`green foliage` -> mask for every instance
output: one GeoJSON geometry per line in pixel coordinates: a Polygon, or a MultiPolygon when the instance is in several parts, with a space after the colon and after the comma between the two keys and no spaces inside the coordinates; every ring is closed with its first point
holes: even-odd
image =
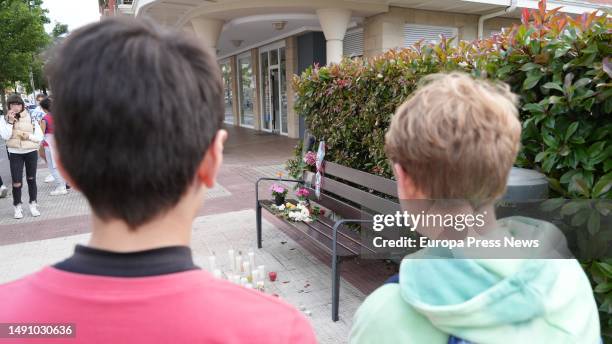
{"type": "Polygon", "coordinates": [[[54,39],[56,39],[68,33],[68,26],[69,25],[56,22],[52,30],[51,35],[54,39]]]}
{"type": "Polygon", "coordinates": [[[0,45],[0,62],[0,94],[6,87],[13,86],[16,81],[21,81],[24,85],[29,85],[29,73],[34,62],[35,56],[49,41],[48,37],[44,30],[44,25],[48,20],[45,15],[46,11],[41,8],[42,1],[2,0],[0,4],[0,45]]]}
{"type": "MultiPolygon", "coordinates": [[[[384,135],[396,108],[409,97],[423,76],[431,73],[460,70],[479,77],[505,81],[520,98],[520,117],[523,126],[522,146],[516,165],[538,169],[548,176],[553,193],[561,197],[577,199],[612,199],[612,58],[612,24],[606,15],[586,14],[573,18],[554,10],[546,12],[544,0],[537,10],[523,12],[522,23],[484,40],[470,42],[462,41],[452,47],[444,36],[438,44],[417,44],[410,48],[390,51],[370,59],[343,60],[340,64],[323,67],[314,66],[292,81],[297,95],[295,110],[304,117],[309,131],[327,144],[326,159],[347,166],[391,178],[392,173],[384,152],[384,135]]],[[[610,261],[584,261],[583,265],[591,278],[600,308],[603,334],[612,337],[612,266],[610,261]]],[[[599,218],[577,210],[572,221],[585,223],[594,230],[599,218]]]]}

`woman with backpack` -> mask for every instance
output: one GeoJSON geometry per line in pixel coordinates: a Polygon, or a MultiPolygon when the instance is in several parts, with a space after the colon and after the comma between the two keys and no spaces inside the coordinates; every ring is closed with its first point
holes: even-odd
{"type": "Polygon", "coordinates": [[[7,98],[8,113],[0,121],[0,135],[6,142],[13,185],[14,218],[19,219],[23,218],[23,212],[21,204],[21,195],[23,179],[23,170],[25,166],[29,197],[29,207],[31,215],[36,217],[41,215],[37,207],[37,194],[36,175],[38,156],[38,151],[40,144],[43,139],[43,133],[38,122],[33,118],[25,108],[25,104],[22,98],[18,94],[13,94],[7,98]]]}

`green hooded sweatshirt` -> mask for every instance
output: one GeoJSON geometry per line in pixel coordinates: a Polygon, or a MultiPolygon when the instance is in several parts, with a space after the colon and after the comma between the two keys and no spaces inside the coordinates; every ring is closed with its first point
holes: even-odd
{"type": "MultiPolygon", "coordinates": [[[[566,343],[597,344],[601,343],[598,312],[589,281],[578,262],[573,259],[411,259],[407,257],[400,263],[399,284],[387,284],[380,287],[367,298],[356,312],[350,336],[350,343],[404,343],[447,344],[450,335],[475,343],[483,344],[492,343],[566,343]]],[[[523,225],[535,220],[519,218],[523,225]]]]}

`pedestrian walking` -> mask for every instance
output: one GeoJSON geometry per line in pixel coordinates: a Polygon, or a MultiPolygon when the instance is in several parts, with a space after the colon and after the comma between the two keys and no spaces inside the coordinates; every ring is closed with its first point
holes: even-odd
{"type": "Polygon", "coordinates": [[[42,144],[44,149],[48,168],[53,179],[57,183],[57,187],[50,193],[52,196],[63,195],[67,194],[66,184],[59,172],[57,168],[56,161],[54,157],[55,151],[54,128],[53,121],[53,117],[51,113],[51,105],[52,103],[50,98],[45,98],[39,103],[45,114],[40,123],[42,132],[44,133],[44,139],[42,144]]]}
{"type": "Polygon", "coordinates": [[[23,213],[21,203],[21,196],[23,177],[23,170],[25,166],[29,197],[29,208],[32,216],[36,217],[40,215],[37,205],[37,196],[36,173],[38,157],[38,149],[43,138],[43,134],[39,124],[29,113],[25,108],[24,100],[18,94],[13,94],[7,98],[8,110],[7,115],[2,119],[0,119],[0,135],[6,142],[8,152],[13,189],[14,218],[19,219],[23,218],[23,213]]]}

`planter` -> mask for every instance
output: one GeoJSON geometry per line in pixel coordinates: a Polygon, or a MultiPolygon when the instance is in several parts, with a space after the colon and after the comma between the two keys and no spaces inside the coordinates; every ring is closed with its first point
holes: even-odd
{"type": "Polygon", "coordinates": [[[276,196],[275,194],[275,205],[278,206],[283,205],[285,202],[285,197],[286,196],[277,194],[276,196]]]}

